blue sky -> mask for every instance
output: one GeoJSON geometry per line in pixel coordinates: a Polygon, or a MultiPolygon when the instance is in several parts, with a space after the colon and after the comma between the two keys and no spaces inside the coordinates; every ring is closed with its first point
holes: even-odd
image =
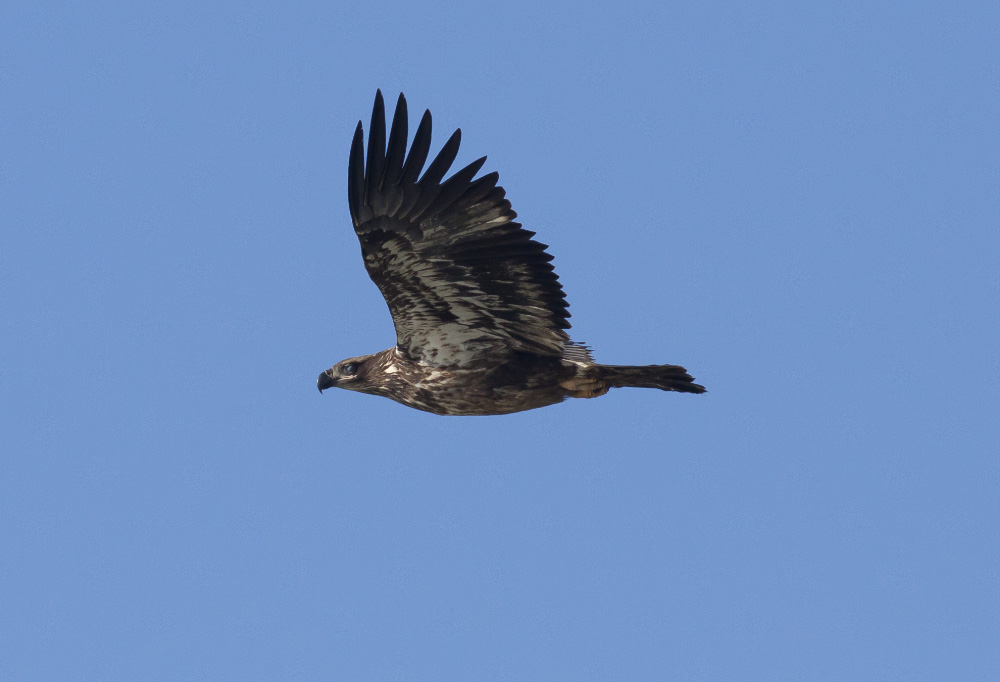
{"type": "Polygon", "coordinates": [[[19,3],[2,9],[0,52],[0,321],[5,356],[0,371],[0,679],[39,680],[995,680],[1000,676],[1000,394],[1000,171],[1000,10],[988,2],[495,4],[193,3],[19,3]],[[549,245],[572,305],[574,334],[607,363],[683,363],[710,391],[703,397],[631,389],[502,418],[441,418],[366,395],[315,389],[316,374],[340,359],[389,347],[395,339],[384,303],[364,272],[346,206],[349,139],[380,86],[390,103],[403,90],[413,112],[433,110],[436,148],[460,125],[464,141],[456,167],[487,153],[523,223],[549,245]]]}

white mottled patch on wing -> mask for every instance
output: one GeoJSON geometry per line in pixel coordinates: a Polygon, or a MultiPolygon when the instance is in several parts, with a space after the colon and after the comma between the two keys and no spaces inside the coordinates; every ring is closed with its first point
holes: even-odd
{"type": "Polygon", "coordinates": [[[570,341],[564,346],[562,359],[564,364],[571,364],[580,367],[588,367],[593,365],[594,361],[591,355],[589,347],[584,344],[574,341],[570,341]]]}

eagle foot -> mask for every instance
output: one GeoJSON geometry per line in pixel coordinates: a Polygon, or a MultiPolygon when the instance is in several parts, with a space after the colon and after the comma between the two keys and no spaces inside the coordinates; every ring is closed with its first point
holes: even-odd
{"type": "Polygon", "coordinates": [[[566,390],[569,397],[578,398],[591,398],[600,396],[606,394],[610,388],[607,383],[593,378],[577,377],[561,381],[559,385],[566,390]]]}

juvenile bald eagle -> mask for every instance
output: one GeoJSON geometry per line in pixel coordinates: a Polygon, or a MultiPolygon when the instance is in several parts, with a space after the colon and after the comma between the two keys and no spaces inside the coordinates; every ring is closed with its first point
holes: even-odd
{"type": "Polygon", "coordinates": [[[495,172],[473,179],[487,158],[480,158],[442,182],[458,153],[461,130],[456,130],[421,177],[431,142],[431,114],[425,110],[407,156],[407,105],[401,93],[386,144],[385,111],[381,91],[377,91],[365,160],[363,126],[359,120],[351,146],[348,170],[349,209],[368,274],[383,294],[393,319],[397,340],[395,347],[377,353],[345,359],[319,375],[318,390],[337,387],[386,397],[414,408],[442,415],[490,415],[511,413],[550,405],[568,398],[593,398],[617,387],[642,387],[689,393],[705,392],[682,367],[674,365],[622,366],[595,364],[587,347],[569,340],[568,305],[545,245],[532,239],[535,233],[521,228],[495,172]]]}

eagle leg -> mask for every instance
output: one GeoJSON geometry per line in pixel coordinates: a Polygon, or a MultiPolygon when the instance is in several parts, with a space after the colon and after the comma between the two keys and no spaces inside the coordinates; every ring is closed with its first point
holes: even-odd
{"type": "Polygon", "coordinates": [[[589,398],[598,397],[607,393],[610,387],[607,383],[596,378],[583,376],[576,376],[561,381],[559,385],[566,390],[569,397],[578,398],[589,398]]]}

